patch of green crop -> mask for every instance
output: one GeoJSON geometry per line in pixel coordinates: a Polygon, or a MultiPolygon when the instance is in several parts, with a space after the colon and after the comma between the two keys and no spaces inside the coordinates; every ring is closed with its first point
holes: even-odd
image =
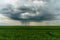
{"type": "Polygon", "coordinates": [[[10,28],[6,27],[8,28],[0,28],[0,40],[60,40],[60,28],[51,28],[45,27],[47,28],[43,27],[45,28],[38,27],[40,28],[36,27],[38,28],[34,27],[36,28],[32,27],[28,28],[30,27],[21,27],[17,28],[19,27],[15,28],[10,28]]]}

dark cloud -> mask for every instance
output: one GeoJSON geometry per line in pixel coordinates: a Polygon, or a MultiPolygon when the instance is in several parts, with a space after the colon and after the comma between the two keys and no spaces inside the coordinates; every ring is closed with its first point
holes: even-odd
{"type": "Polygon", "coordinates": [[[54,16],[53,17],[53,13],[49,12],[49,10],[41,8],[39,8],[35,7],[39,10],[33,10],[34,7],[28,7],[22,6],[18,8],[14,9],[12,5],[6,5],[8,6],[4,6],[1,10],[0,13],[1,13],[6,16],[14,20],[25,21],[42,21],[49,20],[53,20],[54,16]],[[28,18],[21,18],[21,14],[23,13],[27,13],[26,12],[34,14],[36,14],[36,12],[39,12],[40,14],[39,15],[34,17],[28,16],[28,18]],[[40,12],[40,11],[41,11],[42,12],[40,12]],[[41,16],[41,14],[42,14],[42,15],[41,16]]]}

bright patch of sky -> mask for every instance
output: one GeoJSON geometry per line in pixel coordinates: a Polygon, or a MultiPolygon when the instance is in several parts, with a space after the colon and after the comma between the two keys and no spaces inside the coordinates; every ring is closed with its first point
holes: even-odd
{"type": "Polygon", "coordinates": [[[14,4],[17,0],[0,0],[0,3],[3,4],[8,4],[6,3],[10,4],[14,4]]]}

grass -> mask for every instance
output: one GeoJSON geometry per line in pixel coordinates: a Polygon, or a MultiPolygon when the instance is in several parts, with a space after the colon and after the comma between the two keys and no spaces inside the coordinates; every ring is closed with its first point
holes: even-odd
{"type": "Polygon", "coordinates": [[[35,26],[30,27],[32,26],[1,26],[0,29],[0,40],[60,40],[60,27],[54,26],[56,27],[52,26],[54,27],[49,26],[45,26],[47,27],[43,26],[38,26],[40,27],[37,26],[33,27],[35,26]]]}

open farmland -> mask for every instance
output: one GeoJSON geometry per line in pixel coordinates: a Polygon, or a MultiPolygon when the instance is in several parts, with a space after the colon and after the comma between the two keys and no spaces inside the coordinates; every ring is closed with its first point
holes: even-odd
{"type": "Polygon", "coordinates": [[[28,26],[30,27],[26,26],[19,27],[21,26],[16,27],[18,26],[12,26],[14,27],[10,26],[11,27],[5,26],[7,27],[2,26],[1,28],[0,26],[0,40],[60,40],[60,27],[55,27],[57,26],[53,27],[48,26],[46,27],[47,26],[43,27],[44,26],[40,27],[33,27],[35,26],[32,27],[28,26]]]}

